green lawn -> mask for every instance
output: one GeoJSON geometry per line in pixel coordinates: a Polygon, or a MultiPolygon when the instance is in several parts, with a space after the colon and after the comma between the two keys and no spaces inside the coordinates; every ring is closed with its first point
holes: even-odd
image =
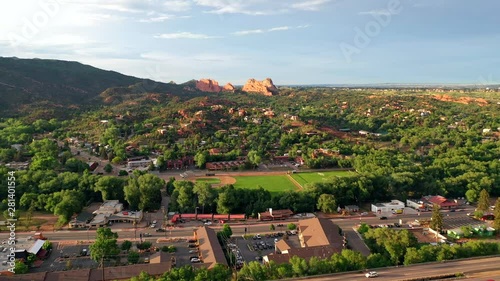
{"type": "Polygon", "coordinates": [[[325,181],[329,178],[336,176],[340,177],[344,176],[353,175],[353,172],[349,171],[327,171],[323,172],[309,172],[292,174],[292,176],[297,182],[303,186],[306,184],[311,183],[325,181]]]}
{"type": "Polygon", "coordinates": [[[219,178],[198,178],[197,177],[196,182],[205,182],[211,184],[220,184],[221,182],[219,178]]]}
{"type": "Polygon", "coordinates": [[[297,187],[284,175],[270,175],[268,176],[241,176],[233,177],[236,179],[236,183],[233,185],[237,188],[241,188],[256,189],[260,186],[269,191],[274,195],[278,192],[292,190],[297,190],[297,187]]]}

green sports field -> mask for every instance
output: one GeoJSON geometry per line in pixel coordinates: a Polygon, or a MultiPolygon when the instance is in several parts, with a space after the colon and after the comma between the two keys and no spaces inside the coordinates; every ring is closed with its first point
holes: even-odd
{"type": "Polygon", "coordinates": [[[198,178],[197,177],[196,182],[205,182],[211,184],[220,184],[221,182],[222,181],[218,178],[198,178]]]}
{"type": "Polygon", "coordinates": [[[330,178],[335,176],[340,177],[344,176],[353,175],[353,172],[349,171],[327,171],[323,172],[309,172],[292,174],[292,176],[299,184],[303,186],[309,183],[320,182],[325,181],[330,178]]]}
{"type": "Polygon", "coordinates": [[[288,179],[286,175],[269,175],[267,176],[239,176],[233,177],[236,179],[236,183],[233,185],[237,188],[241,188],[256,189],[260,186],[274,194],[278,192],[290,190],[297,190],[298,188],[288,179]]]}

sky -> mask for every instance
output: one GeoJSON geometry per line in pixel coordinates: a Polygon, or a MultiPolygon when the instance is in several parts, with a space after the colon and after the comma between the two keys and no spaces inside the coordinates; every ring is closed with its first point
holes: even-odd
{"type": "Polygon", "coordinates": [[[500,15],[500,0],[469,1],[465,0],[21,0],[3,0],[0,12],[0,56],[8,57],[57,59],[77,61],[100,68],[158,81],[181,83],[192,79],[211,78],[222,84],[229,82],[239,86],[251,78],[261,80],[270,76],[276,85],[309,84],[421,83],[500,84],[500,15]]]}

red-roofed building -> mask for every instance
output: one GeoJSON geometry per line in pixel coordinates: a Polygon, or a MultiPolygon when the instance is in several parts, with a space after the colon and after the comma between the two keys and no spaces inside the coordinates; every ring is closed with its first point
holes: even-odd
{"type": "Polygon", "coordinates": [[[435,204],[439,206],[440,206],[441,209],[453,209],[457,207],[459,203],[455,200],[451,200],[439,195],[433,196],[428,195],[430,196],[425,196],[423,197],[423,201],[430,207],[431,207],[435,204]]]}
{"type": "Polygon", "coordinates": [[[258,216],[259,220],[263,221],[270,220],[283,220],[288,218],[292,216],[293,212],[292,211],[288,209],[280,210],[274,210],[270,207],[268,210],[264,212],[258,213],[258,216]]]}

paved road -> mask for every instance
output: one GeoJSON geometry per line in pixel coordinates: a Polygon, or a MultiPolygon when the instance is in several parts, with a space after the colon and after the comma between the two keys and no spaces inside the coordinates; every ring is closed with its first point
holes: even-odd
{"type": "MultiPolygon", "coordinates": [[[[377,270],[380,276],[374,280],[378,281],[389,280],[403,280],[420,277],[427,277],[444,274],[464,273],[467,275],[476,272],[482,272],[482,274],[489,271],[493,271],[491,276],[498,276],[498,264],[500,264],[500,257],[495,257],[493,258],[486,258],[469,260],[453,261],[446,262],[395,268],[383,269],[377,270]]],[[[333,280],[349,280],[353,281],[360,280],[367,280],[363,273],[349,273],[345,274],[338,274],[320,277],[289,279],[290,280],[330,281],[333,280]]],[[[478,280],[487,280],[483,278],[478,280]]],[[[482,277],[486,277],[485,275],[481,275],[482,277]]]]}
{"type": "MultiPolygon", "coordinates": [[[[161,237],[185,237],[192,236],[195,229],[203,224],[200,222],[189,222],[191,223],[181,224],[182,227],[169,230],[165,233],[157,232],[153,229],[149,228],[137,228],[135,231],[133,227],[126,229],[118,229],[114,228],[113,231],[118,232],[120,238],[132,240],[135,237],[139,237],[139,233],[151,233],[153,237],[147,239],[153,239],[161,237]]],[[[378,224],[383,223],[385,224],[397,222],[401,219],[405,222],[419,218],[430,218],[431,212],[424,213],[420,216],[414,215],[400,215],[396,217],[390,217],[386,220],[381,221],[376,217],[354,217],[334,219],[332,221],[348,232],[350,240],[355,240],[354,233],[350,233],[352,227],[362,222],[370,224],[378,224]]],[[[67,231],[44,232],[44,235],[53,241],[76,240],[86,241],[95,239],[95,229],[88,231],[84,230],[78,231],[67,231]]],[[[271,222],[263,223],[232,224],[233,235],[241,235],[245,234],[245,227],[248,234],[267,233],[272,232],[268,229],[271,222]]],[[[26,237],[33,234],[35,232],[17,232],[17,236],[21,238],[26,237]]],[[[466,216],[465,212],[449,213],[450,217],[455,217],[466,216]]],[[[0,234],[0,240],[4,240],[8,238],[9,233],[4,232],[0,234]]],[[[286,230],[284,228],[276,227],[276,231],[286,230]]],[[[216,229],[221,227],[216,224],[211,226],[216,229]]],[[[293,220],[285,222],[281,222],[285,224],[293,221],[293,220]]],[[[277,222],[272,222],[276,225],[277,222]]]]}

